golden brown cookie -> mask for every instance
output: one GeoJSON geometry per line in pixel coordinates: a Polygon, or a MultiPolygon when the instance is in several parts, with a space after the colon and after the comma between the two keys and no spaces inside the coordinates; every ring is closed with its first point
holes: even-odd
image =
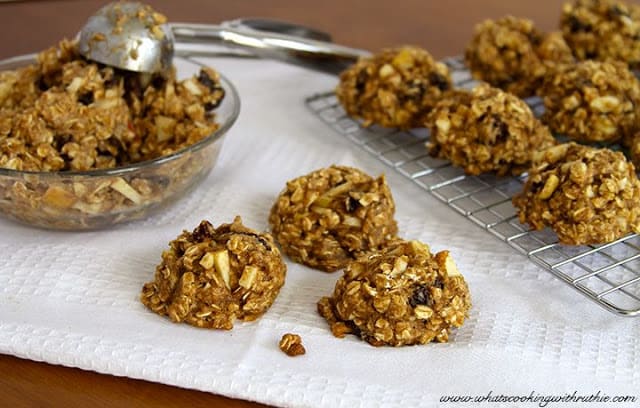
{"type": "Polygon", "coordinates": [[[343,268],[350,261],[362,255],[380,248],[397,234],[397,225],[394,217],[395,205],[384,176],[375,179],[357,169],[344,166],[332,166],[289,181],[271,209],[269,220],[274,236],[281,246],[284,252],[296,262],[329,272],[343,268]]]}
{"type": "Polygon", "coordinates": [[[367,257],[363,257],[349,264],[341,278],[337,281],[333,294],[329,297],[323,297],[318,303],[318,311],[328,322],[334,335],[339,338],[351,332],[374,346],[390,345],[397,346],[423,344],[433,341],[446,342],[453,327],[459,327],[463,324],[471,305],[470,296],[466,283],[447,250],[432,256],[428,246],[417,241],[396,240],[385,249],[367,257]]]}
{"type": "Polygon", "coordinates": [[[485,81],[492,85],[521,97],[534,95],[543,78],[559,64],[570,64],[574,60],[571,51],[559,33],[544,34],[535,28],[531,20],[509,16],[496,20],[487,20],[477,25],[472,39],[465,51],[465,61],[474,78],[485,81]]]}
{"type": "Polygon", "coordinates": [[[574,245],[591,244],[599,244],[613,241],[632,232],[640,232],[640,185],[633,164],[629,163],[622,153],[603,148],[599,149],[572,143],[567,143],[550,148],[538,154],[521,193],[513,197],[513,204],[517,208],[520,222],[529,224],[536,231],[548,226],[555,231],[561,243],[574,245]]]}
{"type": "Polygon", "coordinates": [[[169,249],[162,253],[162,262],[157,266],[154,281],[144,284],[140,301],[155,313],[168,316],[173,322],[183,322],[199,327],[232,330],[234,320],[252,321],[262,315],[273,303],[285,281],[286,266],[270,234],[257,232],[242,225],[241,217],[235,217],[233,224],[222,224],[216,229],[207,221],[203,221],[191,232],[185,231],[169,244],[169,249]]]}
{"type": "Polygon", "coordinates": [[[470,91],[458,90],[448,93],[434,108],[429,117],[431,136],[427,144],[430,154],[437,157],[448,159],[455,165],[462,167],[467,174],[476,175],[487,172],[494,172],[499,175],[517,175],[527,170],[534,151],[554,145],[555,141],[546,127],[536,119],[528,106],[522,100],[507,92],[483,84],[470,91]]]}
{"type": "Polygon", "coordinates": [[[546,79],[540,92],[543,97],[545,109],[542,120],[554,132],[582,142],[615,142],[635,134],[640,127],[640,82],[624,63],[615,62],[584,61],[572,66],[559,69],[546,79]]]}
{"type": "Polygon", "coordinates": [[[560,26],[566,41],[572,49],[575,56],[581,60],[589,59],[622,61],[634,69],[640,68],[640,7],[635,4],[627,4],[621,1],[605,0],[577,0],[572,3],[565,4],[562,10],[560,26]]]}
{"type": "Polygon", "coordinates": [[[374,124],[386,127],[406,129],[424,127],[425,115],[446,90],[451,88],[452,84],[448,69],[443,63],[435,61],[427,51],[417,47],[405,47],[386,49],[369,58],[362,58],[355,64],[342,73],[336,92],[338,99],[347,113],[353,117],[362,119],[365,127],[374,124]]]}

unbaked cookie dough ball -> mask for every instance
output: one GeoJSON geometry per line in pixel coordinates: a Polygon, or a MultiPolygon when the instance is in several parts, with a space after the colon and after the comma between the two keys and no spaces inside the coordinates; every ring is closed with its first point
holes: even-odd
{"type": "Polygon", "coordinates": [[[634,134],[640,127],[640,82],[624,63],[618,62],[583,61],[573,66],[560,69],[546,79],[540,93],[543,97],[545,110],[541,120],[554,132],[582,142],[614,142],[634,134]]]}
{"type": "Polygon", "coordinates": [[[144,284],[140,301],[155,313],[168,316],[173,322],[183,322],[199,327],[232,330],[234,319],[252,321],[259,317],[272,305],[285,281],[286,266],[270,234],[258,232],[244,226],[239,216],[230,224],[222,224],[216,229],[207,221],[203,221],[191,232],[185,231],[169,244],[169,249],[162,253],[162,262],[157,266],[154,281],[144,284]]]}
{"type": "Polygon", "coordinates": [[[433,341],[446,342],[453,327],[461,327],[471,306],[470,296],[466,282],[458,270],[448,251],[439,252],[434,256],[427,245],[416,241],[397,240],[385,249],[368,257],[361,258],[349,264],[343,275],[337,282],[332,296],[322,298],[318,303],[318,311],[328,322],[334,335],[339,338],[351,332],[374,346],[390,345],[397,346],[423,344],[433,341]]]}
{"type": "Polygon", "coordinates": [[[429,117],[431,135],[427,147],[432,156],[448,159],[455,165],[462,167],[467,174],[476,175],[487,172],[494,172],[498,175],[518,175],[528,169],[533,152],[552,146],[556,143],[547,128],[538,121],[526,103],[510,93],[483,84],[470,91],[457,90],[449,93],[435,106],[429,117]]]}
{"type": "Polygon", "coordinates": [[[601,149],[570,143],[553,147],[541,153],[536,157],[522,192],[513,198],[513,204],[517,208],[520,222],[529,224],[536,231],[548,226],[555,231],[561,243],[574,245],[599,244],[613,241],[632,232],[640,232],[640,185],[633,164],[628,162],[623,154],[605,148],[601,149]]]}
{"type": "Polygon", "coordinates": [[[565,39],[578,59],[614,60],[622,61],[635,69],[640,68],[640,6],[610,0],[577,0],[573,4],[568,3],[563,6],[560,25],[565,39]]]}
{"type": "Polygon", "coordinates": [[[397,235],[397,225],[394,217],[395,205],[384,175],[375,179],[357,169],[344,166],[332,166],[289,181],[271,209],[269,220],[274,235],[285,253],[294,261],[318,269],[329,272],[344,268],[348,262],[362,255],[380,248],[397,235]]]}
{"type": "Polygon", "coordinates": [[[543,78],[559,64],[571,64],[574,60],[571,51],[559,33],[544,34],[536,29],[531,20],[508,16],[497,20],[486,20],[475,27],[474,35],[465,52],[465,61],[471,72],[473,77],[521,97],[534,95],[543,78]]]}
{"type": "Polygon", "coordinates": [[[451,88],[452,84],[448,69],[443,63],[435,61],[427,51],[420,48],[407,46],[393,49],[386,49],[368,58],[363,58],[342,73],[336,93],[338,99],[347,113],[352,117],[362,119],[364,127],[375,124],[385,127],[406,129],[424,127],[424,117],[445,91],[451,88]]]}

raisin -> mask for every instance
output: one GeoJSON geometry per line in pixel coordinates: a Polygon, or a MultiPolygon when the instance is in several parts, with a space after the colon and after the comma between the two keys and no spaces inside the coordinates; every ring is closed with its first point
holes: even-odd
{"type": "Polygon", "coordinates": [[[89,91],[78,96],[78,102],[86,106],[90,105],[94,101],[94,97],[93,92],[89,91]]]}
{"type": "Polygon", "coordinates": [[[222,100],[223,99],[219,99],[215,101],[206,102],[204,105],[204,109],[207,111],[210,111],[218,107],[220,104],[222,100]]]}
{"type": "Polygon", "coordinates": [[[258,241],[264,246],[267,251],[271,251],[271,247],[268,242],[267,240],[262,237],[258,235],[255,235],[258,241]]]}
{"type": "Polygon", "coordinates": [[[348,196],[345,201],[345,205],[346,211],[351,213],[352,212],[356,210],[360,205],[359,201],[350,196],[348,196]]]}
{"type": "Polygon", "coordinates": [[[429,305],[431,302],[429,290],[426,286],[419,285],[414,291],[412,295],[409,300],[409,304],[414,308],[418,305],[429,305]]]}
{"type": "Polygon", "coordinates": [[[585,52],[585,58],[588,59],[597,59],[598,55],[596,51],[592,50],[590,51],[585,52]]]}
{"type": "Polygon", "coordinates": [[[418,80],[414,80],[410,85],[406,93],[399,95],[400,102],[405,102],[409,100],[416,102],[419,102],[423,97],[427,87],[424,83],[418,80]]]}
{"type": "Polygon", "coordinates": [[[213,234],[215,230],[211,223],[205,220],[204,219],[193,231],[192,236],[195,241],[200,242],[204,241],[206,239],[213,239],[213,234]]]}
{"type": "Polygon", "coordinates": [[[39,77],[36,81],[36,85],[40,91],[46,91],[49,87],[46,83],[45,79],[43,77],[39,77]]]}
{"type": "Polygon", "coordinates": [[[151,81],[151,84],[154,88],[159,89],[163,89],[167,81],[166,78],[161,75],[154,75],[151,81]]]}
{"type": "Polygon", "coordinates": [[[429,81],[431,85],[437,87],[440,91],[444,91],[450,89],[450,85],[446,77],[436,72],[433,72],[429,74],[429,81]]]}
{"type": "Polygon", "coordinates": [[[583,32],[587,32],[591,31],[591,25],[587,23],[584,23],[574,16],[570,16],[568,19],[569,28],[572,33],[583,32]]]}
{"type": "Polygon", "coordinates": [[[72,137],[70,135],[66,134],[59,134],[54,136],[53,144],[55,147],[57,151],[61,152],[64,145],[70,141],[71,141],[72,137]]]}
{"type": "Polygon", "coordinates": [[[202,85],[206,86],[209,90],[213,91],[217,88],[217,84],[216,83],[204,70],[200,70],[199,77],[198,75],[198,80],[202,85]]]}
{"type": "Polygon", "coordinates": [[[492,117],[492,127],[496,130],[496,134],[495,143],[500,143],[505,142],[509,135],[509,131],[508,126],[498,115],[494,114],[492,117]]]}
{"type": "Polygon", "coordinates": [[[366,69],[363,69],[358,72],[356,79],[355,87],[359,94],[360,93],[364,92],[367,80],[368,80],[368,75],[366,71],[366,69]]]}

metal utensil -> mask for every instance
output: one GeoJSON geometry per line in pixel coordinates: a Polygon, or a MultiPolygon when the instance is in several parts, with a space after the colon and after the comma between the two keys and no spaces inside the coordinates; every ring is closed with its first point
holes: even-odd
{"type": "Polygon", "coordinates": [[[280,20],[261,18],[241,18],[233,20],[227,21],[220,23],[222,27],[239,30],[252,30],[254,31],[289,35],[297,37],[326,42],[333,42],[332,38],[330,34],[313,28],[280,20]]]}
{"type": "Polygon", "coordinates": [[[81,31],[79,37],[79,49],[81,54],[89,59],[128,70],[140,72],[159,72],[170,68],[174,50],[174,41],[197,43],[213,42],[248,50],[258,57],[280,60],[332,73],[338,73],[356,61],[359,57],[369,55],[366,51],[293,35],[253,29],[246,24],[240,26],[174,23],[170,25],[160,24],[148,7],[138,3],[119,2],[106,5],[90,18],[81,31]]]}

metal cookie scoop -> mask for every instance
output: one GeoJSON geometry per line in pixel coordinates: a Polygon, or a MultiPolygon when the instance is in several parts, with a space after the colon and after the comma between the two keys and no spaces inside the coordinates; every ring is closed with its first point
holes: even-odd
{"type": "Polygon", "coordinates": [[[165,17],[153,11],[151,7],[136,3],[117,2],[106,5],[90,18],[79,34],[79,52],[85,57],[94,61],[131,71],[151,73],[165,71],[171,66],[174,52],[174,39],[165,17]]]}
{"type": "Polygon", "coordinates": [[[150,73],[163,71],[170,68],[174,50],[174,39],[182,42],[201,43],[208,43],[212,42],[238,48],[251,50],[252,54],[260,57],[280,60],[332,73],[338,73],[356,61],[359,57],[369,55],[366,51],[338,45],[328,42],[292,35],[252,29],[245,25],[235,26],[218,26],[203,24],[184,24],[178,23],[167,25],[163,16],[154,12],[150,7],[139,3],[129,3],[119,2],[106,5],[90,18],[81,31],[79,37],[79,50],[82,55],[92,60],[127,70],[150,73]]]}

